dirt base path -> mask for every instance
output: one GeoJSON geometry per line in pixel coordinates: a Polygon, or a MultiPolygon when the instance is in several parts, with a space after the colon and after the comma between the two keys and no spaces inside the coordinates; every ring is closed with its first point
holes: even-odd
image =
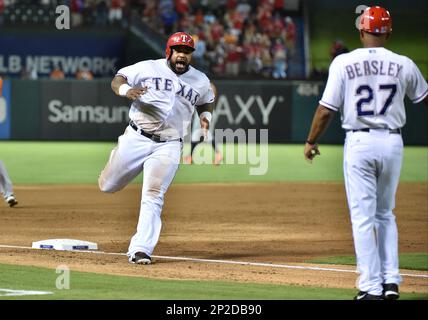
{"type": "MultiPolygon", "coordinates": [[[[154,253],[155,256],[167,256],[269,263],[308,266],[304,261],[322,257],[354,254],[351,229],[343,185],[339,183],[312,184],[303,183],[271,184],[173,185],[167,194],[163,214],[163,227],[159,243],[154,253]]],[[[101,251],[126,254],[129,242],[137,225],[141,190],[139,185],[132,185],[115,194],[103,194],[94,186],[19,186],[15,191],[19,201],[18,207],[12,209],[4,205],[0,205],[0,245],[10,245],[31,247],[33,241],[54,238],[70,238],[97,242],[101,251]]],[[[355,288],[356,273],[278,268],[266,266],[255,266],[158,259],[151,266],[137,266],[128,263],[125,255],[103,255],[87,253],[0,248],[0,263],[21,264],[55,268],[60,264],[66,264],[73,270],[111,274],[173,279],[215,280],[283,284],[314,285],[324,287],[355,288]]],[[[396,210],[399,233],[399,245],[401,253],[428,252],[428,184],[400,184],[397,199],[396,210]]],[[[405,292],[419,292],[428,293],[428,278],[405,277],[401,290],[405,292]]],[[[334,266],[334,268],[354,270],[351,266],[334,266]]],[[[427,274],[403,269],[401,273],[427,274]]]]}

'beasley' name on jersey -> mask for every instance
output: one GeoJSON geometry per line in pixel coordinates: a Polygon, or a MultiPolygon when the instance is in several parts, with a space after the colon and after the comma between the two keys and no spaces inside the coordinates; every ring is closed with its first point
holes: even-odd
{"type": "Polygon", "coordinates": [[[389,61],[379,60],[364,60],[364,61],[351,64],[345,66],[345,68],[349,81],[357,77],[367,76],[374,75],[383,75],[395,77],[398,77],[399,74],[403,67],[403,66],[397,63],[389,61]]]}
{"type": "MultiPolygon", "coordinates": [[[[157,77],[148,77],[150,78],[145,78],[141,80],[141,87],[147,86],[147,82],[153,83],[154,87],[148,86],[149,88],[153,88],[158,91],[167,91],[172,92],[173,88],[173,80],[167,78],[157,77]]],[[[200,96],[200,95],[195,89],[189,86],[189,89],[187,84],[180,82],[178,82],[179,86],[180,86],[179,90],[175,92],[175,94],[184,98],[190,102],[194,107],[200,96]]]]}

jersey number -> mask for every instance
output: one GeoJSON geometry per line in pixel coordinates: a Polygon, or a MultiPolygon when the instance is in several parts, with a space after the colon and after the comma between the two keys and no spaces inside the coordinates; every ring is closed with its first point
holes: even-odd
{"type": "MultiPolygon", "coordinates": [[[[370,116],[375,115],[375,110],[363,110],[363,104],[369,104],[373,100],[374,96],[373,90],[370,86],[366,85],[360,85],[356,91],[356,95],[365,95],[365,97],[360,98],[357,102],[357,110],[358,116],[370,116]]],[[[391,104],[397,90],[397,84],[386,84],[384,85],[379,85],[379,90],[389,90],[390,92],[388,97],[385,101],[384,105],[379,114],[384,115],[391,104]]]]}

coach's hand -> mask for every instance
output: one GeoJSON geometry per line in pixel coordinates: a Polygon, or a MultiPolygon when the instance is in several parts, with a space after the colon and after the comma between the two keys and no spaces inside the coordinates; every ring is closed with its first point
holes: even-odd
{"type": "Polygon", "coordinates": [[[146,86],[144,87],[132,88],[127,91],[126,93],[126,97],[131,100],[135,100],[139,98],[139,97],[147,92],[147,88],[146,86]]]}
{"type": "Polygon", "coordinates": [[[315,144],[311,144],[307,142],[306,142],[304,150],[304,154],[305,158],[308,162],[312,163],[312,160],[316,157],[314,156],[320,155],[320,152],[316,143],[315,144]]]}

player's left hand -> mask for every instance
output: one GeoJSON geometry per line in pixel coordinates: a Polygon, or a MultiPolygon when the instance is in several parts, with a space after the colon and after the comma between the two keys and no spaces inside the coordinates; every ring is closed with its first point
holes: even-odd
{"type": "Polygon", "coordinates": [[[200,120],[200,124],[202,132],[202,134],[200,138],[200,142],[206,141],[208,139],[209,123],[210,122],[204,118],[200,120]]]}
{"type": "Polygon", "coordinates": [[[314,156],[320,155],[320,152],[317,144],[311,144],[307,143],[305,144],[304,153],[305,158],[308,162],[312,163],[312,160],[316,157],[314,156]]]}

